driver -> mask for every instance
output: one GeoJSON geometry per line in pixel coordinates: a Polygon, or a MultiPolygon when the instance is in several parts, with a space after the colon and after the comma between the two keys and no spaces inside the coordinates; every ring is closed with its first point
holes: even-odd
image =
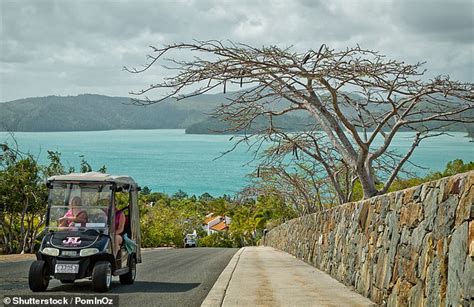
{"type": "Polygon", "coordinates": [[[74,226],[75,223],[79,223],[84,227],[87,221],[88,217],[86,212],[80,208],[82,203],[81,198],[77,196],[73,198],[72,198],[69,204],[70,208],[63,217],[59,219],[59,224],[58,222],[59,227],[65,227],[74,226]]]}

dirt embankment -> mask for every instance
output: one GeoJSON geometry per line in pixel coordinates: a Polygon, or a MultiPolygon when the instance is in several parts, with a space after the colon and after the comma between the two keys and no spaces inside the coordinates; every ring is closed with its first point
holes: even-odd
{"type": "Polygon", "coordinates": [[[0,255],[0,263],[11,262],[23,261],[30,260],[35,260],[36,258],[35,254],[11,254],[9,255],[0,255]]]}

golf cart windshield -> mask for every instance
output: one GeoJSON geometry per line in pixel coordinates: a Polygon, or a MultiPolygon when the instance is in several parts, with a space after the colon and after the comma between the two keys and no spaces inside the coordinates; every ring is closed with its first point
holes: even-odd
{"type": "Polygon", "coordinates": [[[50,230],[71,231],[75,231],[79,229],[101,229],[108,230],[109,208],[112,198],[112,185],[107,183],[94,184],[90,183],[62,183],[54,182],[50,187],[49,192],[48,209],[49,211],[47,225],[50,230]]]}

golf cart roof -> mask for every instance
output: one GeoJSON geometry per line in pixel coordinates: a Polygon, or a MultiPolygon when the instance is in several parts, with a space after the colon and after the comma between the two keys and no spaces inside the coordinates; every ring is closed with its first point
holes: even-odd
{"type": "Polygon", "coordinates": [[[130,176],[122,175],[113,175],[96,172],[88,172],[86,173],[70,173],[72,174],[53,176],[48,178],[49,182],[59,181],[70,182],[109,182],[119,184],[119,185],[126,184],[133,186],[137,186],[136,182],[130,176]]]}

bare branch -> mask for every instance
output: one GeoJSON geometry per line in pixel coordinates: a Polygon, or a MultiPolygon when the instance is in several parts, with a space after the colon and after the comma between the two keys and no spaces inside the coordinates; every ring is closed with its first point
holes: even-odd
{"type": "MultiPolygon", "coordinates": [[[[432,129],[446,129],[449,124],[474,123],[474,93],[472,84],[450,80],[449,76],[439,76],[425,83],[421,78],[424,74],[423,63],[407,64],[403,62],[388,59],[376,51],[357,46],[340,50],[333,50],[322,44],[317,51],[309,50],[304,53],[293,52],[292,47],[282,48],[271,46],[258,48],[239,43],[210,40],[174,44],[158,48],[153,47],[147,63],[141,68],[123,68],[130,73],[147,73],[152,66],[165,62],[164,68],[171,72],[170,76],[157,83],[131,94],[136,96],[132,103],[143,105],[161,102],[172,98],[179,100],[194,97],[220,88],[226,95],[226,101],[213,112],[212,116],[227,123],[229,131],[246,133],[230,151],[240,144],[247,144],[254,152],[254,159],[263,159],[270,163],[280,163],[289,155],[295,155],[295,164],[298,168],[299,158],[318,164],[327,177],[340,203],[351,199],[355,179],[361,183],[365,198],[387,191],[420,142],[432,129]],[[393,153],[390,148],[393,140],[399,131],[405,129],[416,132],[412,146],[404,153],[393,153]],[[303,131],[288,132],[283,125],[278,124],[279,120],[295,116],[304,120],[302,113],[312,120],[301,126],[303,131]],[[192,55],[187,59],[165,59],[176,52],[192,55]],[[376,189],[379,178],[386,178],[382,190],[376,189]],[[163,90],[160,97],[153,99],[146,95],[163,90]],[[233,85],[243,89],[235,93],[228,93],[233,85]],[[381,137],[384,142],[377,147],[375,140],[381,137]]],[[[300,194],[304,190],[301,181],[288,180],[300,194]]],[[[288,175],[281,171],[281,175],[288,179],[288,175]]]]}

